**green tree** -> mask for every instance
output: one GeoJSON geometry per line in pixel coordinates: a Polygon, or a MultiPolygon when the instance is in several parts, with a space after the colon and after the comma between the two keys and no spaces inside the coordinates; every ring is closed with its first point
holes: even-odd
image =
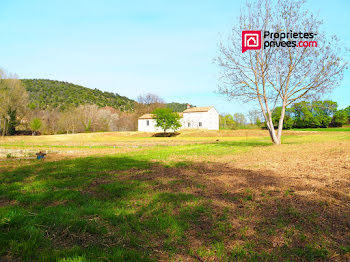
{"type": "Polygon", "coordinates": [[[180,118],[179,114],[175,112],[168,108],[159,108],[152,111],[155,116],[156,122],[156,126],[161,128],[164,130],[164,134],[168,129],[172,129],[175,131],[181,127],[180,118]]]}
{"type": "MultiPolygon", "coordinates": [[[[285,114],[283,124],[283,129],[291,129],[293,126],[294,121],[293,120],[291,116],[291,109],[287,108],[285,111],[285,114]]],[[[277,127],[279,123],[280,118],[282,109],[282,107],[276,107],[272,114],[272,120],[275,127],[277,127]]]]}
{"type": "Polygon", "coordinates": [[[330,125],[332,118],[333,114],[336,112],[337,108],[337,103],[333,101],[316,101],[312,102],[311,106],[312,110],[313,119],[312,123],[310,127],[319,127],[326,128],[330,125]]]}
{"type": "Polygon", "coordinates": [[[232,115],[230,114],[223,114],[225,115],[220,115],[219,117],[220,129],[229,129],[234,130],[232,129],[237,129],[237,124],[234,120],[232,115]]]}
{"type": "Polygon", "coordinates": [[[7,131],[8,135],[14,135],[16,131],[16,126],[18,126],[20,122],[20,121],[17,120],[17,116],[16,109],[9,108],[7,114],[8,112],[8,124],[7,131]]]}
{"type": "Polygon", "coordinates": [[[315,101],[311,103],[306,101],[298,102],[300,103],[295,103],[291,109],[294,116],[294,127],[299,128],[325,128],[329,126],[331,122],[333,116],[337,109],[337,103],[333,101],[328,100],[324,101],[315,101]]]}
{"type": "Polygon", "coordinates": [[[256,121],[256,125],[259,127],[261,127],[262,123],[259,117],[258,119],[257,117],[256,121]]]}
{"type": "Polygon", "coordinates": [[[313,116],[311,111],[312,111],[310,103],[305,101],[301,101],[303,102],[295,103],[291,109],[294,115],[294,127],[299,128],[305,128],[310,127],[312,122],[313,122],[313,116]]]}
{"type": "Polygon", "coordinates": [[[32,135],[36,135],[36,133],[42,126],[42,122],[40,118],[35,117],[35,118],[32,119],[30,123],[30,126],[32,130],[32,135]]]}
{"type": "Polygon", "coordinates": [[[348,115],[346,111],[344,110],[339,110],[334,113],[331,123],[331,126],[336,127],[340,127],[347,123],[348,121],[348,115]]]}

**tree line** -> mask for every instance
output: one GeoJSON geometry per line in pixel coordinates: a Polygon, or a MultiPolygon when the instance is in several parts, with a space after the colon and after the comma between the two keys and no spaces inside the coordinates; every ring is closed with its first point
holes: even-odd
{"type": "MultiPolygon", "coordinates": [[[[344,109],[338,109],[338,105],[336,101],[326,100],[324,101],[304,101],[297,103],[286,109],[283,124],[283,129],[300,128],[317,128],[340,127],[347,124],[350,124],[350,106],[344,109]]],[[[259,128],[267,128],[267,123],[260,120],[264,118],[259,110],[252,110],[248,112],[247,116],[242,113],[228,114],[220,114],[220,129],[234,129],[259,128]]],[[[272,113],[272,120],[274,127],[278,126],[281,115],[282,107],[276,107],[272,113]]]]}
{"type": "MultiPolygon", "coordinates": [[[[314,102],[304,101],[293,104],[293,106],[289,108],[286,108],[285,113],[283,125],[283,129],[300,128],[316,128],[339,127],[350,123],[350,106],[344,109],[338,109],[337,102],[329,100],[324,101],[312,101],[314,102]]],[[[281,107],[277,107],[272,114],[273,125],[277,126],[281,115],[281,107]]]]}

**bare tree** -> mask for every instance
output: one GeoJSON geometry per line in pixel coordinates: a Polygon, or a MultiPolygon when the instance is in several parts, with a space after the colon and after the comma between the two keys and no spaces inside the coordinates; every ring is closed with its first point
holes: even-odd
{"type": "Polygon", "coordinates": [[[139,112],[135,110],[135,112],[128,112],[118,111],[118,119],[116,123],[117,132],[118,131],[126,131],[137,130],[137,124],[139,115],[140,116],[139,112]]]}
{"type": "Polygon", "coordinates": [[[137,130],[137,126],[138,122],[137,120],[139,116],[144,115],[142,114],[150,113],[159,108],[163,108],[166,106],[164,100],[155,94],[147,93],[148,94],[139,95],[137,98],[138,103],[135,103],[134,109],[133,122],[133,126],[134,130],[137,130]]]}
{"type": "Polygon", "coordinates": [[[243,126],[246,124],[246,119],[244,114],[240,113],[235,113],[233,116],[234,121],[238,124],[238,125],[243,126]]]}
{"type": "Polygon", "coordinates": [[[59,120],[62,114],[56,109],[46,109],[41,112],[42,117],[44,121],[43,123],[46,133],[51,134],[57,134],[59,130],[59,120]]]}
{"type": "Polygon", "coordinates": [[[250,121],[251,124],[254,125],[256,124],[259,119],[260,121],[261,114],[261,110],[250,110],[248,113],[248,117],[250,121]]]}
{"type": "Polygon", "coordinates": [[[147,94],[138,95],[137,100],[138,103],[147,105],[154,104],[164,104],[165,102],[164,100],[157,95],[151,93],[147,93],[147,94]]]}
{"type": "Polygon", "coordinates": [[[117,131],[117,125],[119,117],[117,110],[111,107],[103,107],[105,108],[100,108],[97,113],[97,125],[96,127],[98,131],[117,131]]]}
{"type": "Polygon", "coordinates": [[[83,130],[82,124],[77,118],[77,108],[72,107],[60,114],[59,123],[58,121],[61,130],[66,132],[68,135],[70,131],[72,134],[80,132],[83,130]]]}
{"type": "MultiPolygon", "coordinates": [[[[271,139],[274,144],[281,144],[282,130],[286,107],[302,98],[309,99],[314,96],[318,96],[330,91],[341,82],[346,63],[342,57],[341,49],[335,36],[328,37],[320,31],[321,21],[308,11],[303,9],[304,0],[259,0],[255,2],[248,2],[245,9],[241,13],[238,23],[232,28],[232,32],[227,42],[220,42],[220,55],[216,61],[221,69],[221,84],[218,91],[231,99],[240,99],[246,102],[253,101],[258,103],[264,116],[271,139]],[[313,33],[317,42],[317,47],[297,47],[289,46],[264,48],[257,50],[252,50],[242,53],[242,30],[257,30],[282,33],[301,32],[313,33]],[[274,128],[272,121],[272,114],[276,106],[282,107],[277,133],[274,128]]],[[[294,41],[295,36],[290,36],[281,40],[294,41]]],[[[304,41],[310,39],[297,39],[297,44],[300,40],[304,41]]]]}
{"type": "Polygon", "coordinates": [[[80,121],[83,126],[85,132],[87,132],[96,131],[94,130],[97,124],[98,112],[99,109],[97,105],[85,104],[86,105],[81,105],[74,111],[78,114],[76,116],[78,121],[80,121]]]}

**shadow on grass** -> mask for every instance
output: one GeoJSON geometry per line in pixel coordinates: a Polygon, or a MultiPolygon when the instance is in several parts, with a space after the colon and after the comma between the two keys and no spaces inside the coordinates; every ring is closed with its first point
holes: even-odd
{"type": "Polygon", "coordinates": [[[218,146],[225,147],[260,147],[271,146],[273,142],[269,141],[258,141],[254,140],[240,141],[220,141],[220,140],[211,144],[217,144],[218,146]]]}
{"type": "Polygon", "coordinates": [[[175,137],[181,134],[178,132],[162,132],[160,133],[156,133],[151,136],[154,137],[175,137]]]}
{"type": "MultiPolygon", "coordinates": [[[[346,235],[350,217],[348,212],[340,213],[327,204],[295,195],[292,190],[271,171],[256,171],[234,168],[221,164],[211,164],[182,162],[172,168],[146,160],[120,156],[116,157],[83,158],[53,162],[43,162],[16,169],[0,175],[0,259],[7,261],[98,261],[207,260],[229,261],[236,260],[270,261],[293,260],[327,260],[334,250],[345,259],[350,242],[346,235]]],[[[223,142],[224,147],[233,144],[223,142]]]]}

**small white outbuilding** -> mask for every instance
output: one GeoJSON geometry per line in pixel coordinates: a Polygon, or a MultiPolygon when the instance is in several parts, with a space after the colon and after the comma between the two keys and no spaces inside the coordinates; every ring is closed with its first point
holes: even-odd
{"type": "MultiPolygon", "coordinates": [[[[193,108],[188,107],[186,110],[179,114],[181,118],[180,121],[181,125],[180,129],[200,129],[215,130],[219,130],[219,114],[213,106],[207,107],[191,107],[193,108]]],[[[162,132],[163,130],[156,126],[156,120],[154,119],[154,115],[150,114],[145,114],[138,118],[138,131],[149,132],[162,132]]]]}

